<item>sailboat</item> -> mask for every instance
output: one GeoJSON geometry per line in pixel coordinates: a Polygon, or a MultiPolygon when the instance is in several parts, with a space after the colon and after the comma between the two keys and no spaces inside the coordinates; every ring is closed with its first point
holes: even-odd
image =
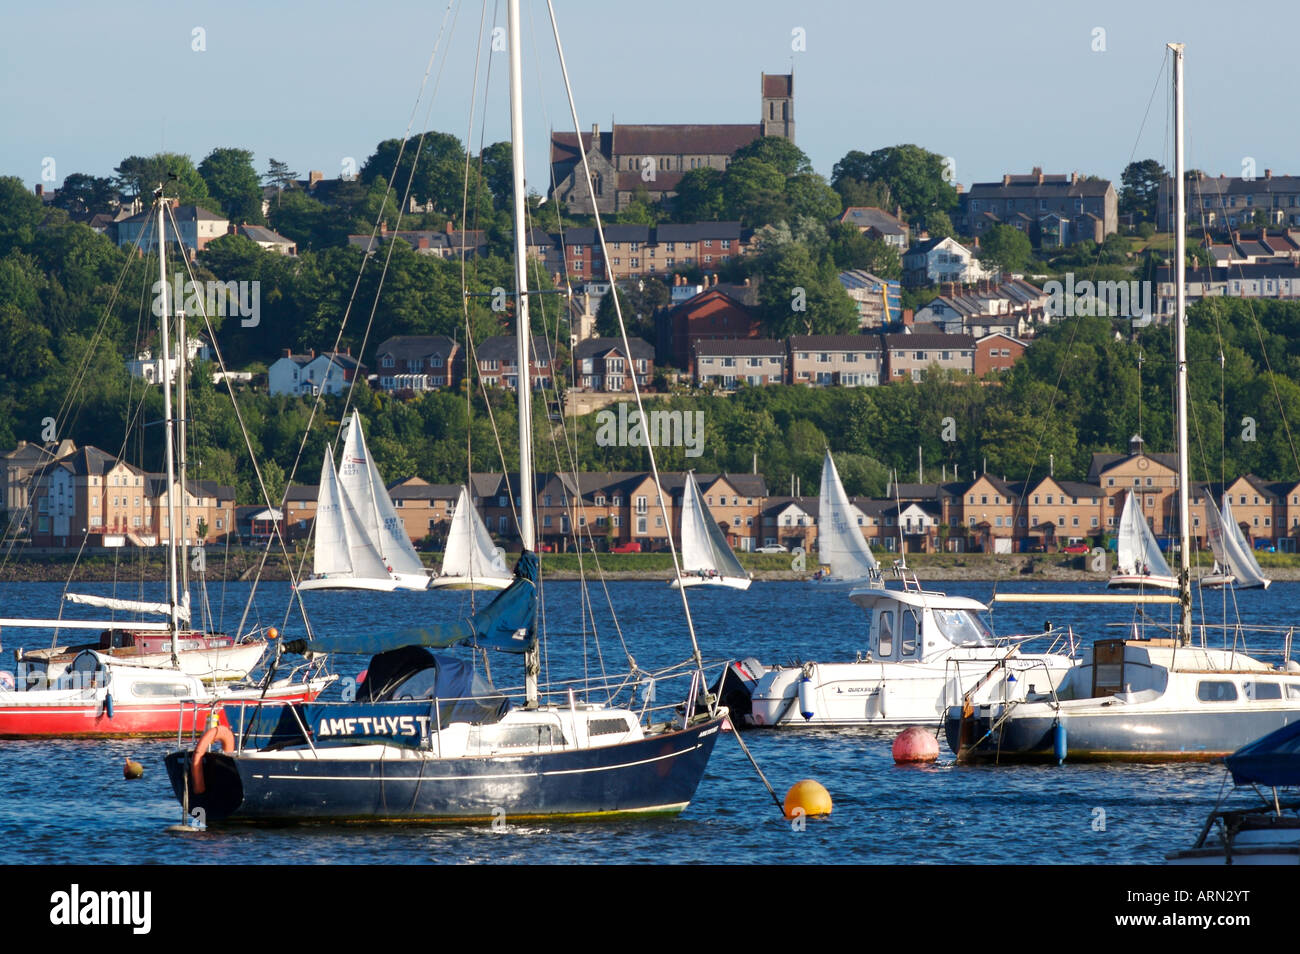
{"type": "Polygon", "coordinates": [[[1173,638],[1100,639],[1085,649],[1081,664],[1068,672],[1057,689],[1019,702],[968,703],[950,708],[944,723],[947,742],[961,761],[1153,760],[1206,759],[1227,755],[1248,742],[1300,719],[1300,665],[1286,656],[1275,667],[1233,648],[1213,649],[1193,644],[1190,550],[1190,502],[1185,287],[1185,186],[1183,144],[1183,44],[1168,44],[1174,58],[1175,142],[1175,359],[1177,446],[1177,493],[1180,560],[1177,597],[1161,594],[1135,597],[1144,603],[1178,602],[1178,625],[1173,638]]]}
{"type": "Polygon", "coordinates": [[[1233,585],[1239,589],[1259,588],[1267,589],[1273,581],[1265,576],[1239,526],[1232,516],[1230,498],[1226,494],[1223,499],[1223,509],[1221,513],[1208,496],[1206,502],[1207,524],[1207,540],[1215,557],[1215,564],[1210,574],[1201,578],[1200,583],[1202,587],[1213,588],[1233,585]]]}
{"type": "Polygon", "coordinates": [[[355,589],[390,592],[398,589],[423,590],[429,586],[429,577],[403,526],[367,448],[359,416],[354,410],[350,416],[339,470],[335,469],[332,451],[327,448],[322,467],[315,531],[313,578],[298,583],[298,590],[355,589]]]}
{"type": "Polygon", "coordinates": [[[695,793],[728,712],[704,689],[703,662],[691,629],[694,652],[685,706],[652,706],[649,691],[640,710],[606,701],[579,701],[576,687],[566,683],[545,692],[538,682],[541,668],[535,514],[533,500],[531,395],[527,383],[530,343],[527,273],[519,0],[508,3],[518,387],[521,552],[511,584],[473,617],[446,620],[381,636],[315,636],[285,648],[373,655],[353,701],[285,707],[249,728],[232,751],[210,752],[204,738],[195,748],[171,753],[165,761],[173,789],[185,812],[202,807],[209,825],[229,821],[477,821],[629,815],[675,814],[686,807],[695,793]],[[460,644],[523,655],[524,689],[520,703],[498,691],[462,657],[431,652],[460,644]]]}
{"type": "MultiPolygon", "coordinates": [[[[120,612],[166,616],[166,621],[5,618],[0,623],[5,628],[53,628],[56,644],[48,648],[15,652],[18,673],[11,689],[0,690],[0,738],[62,737],[99,738],[167,735],[182,727],[199,725],[221,701],[249,700],[276,701],[313,699],[332,680],[311,664],[298,668],[304,678],[276,677],[276,656],[263,680],[256,684],[230,685],[245,678],[267,656],[272,644],[261,636],[243,640],[191,628],[186,545],[178,529],[188,525],[185,502],[190,486],[186,478],[185,435],[185,366],[174,375],[177,391],[177,416],[172,412],[168,302],[165,256],[165,199],[161,185],[157,191],[160,278],[162,371],[167,509],[167,600],[158,602],[65,592],[64,601],[120,612]],[[60,631],[93,630],[101,633],[98,642],[77,646],[57,645],[60,631]]],[[[176,315],[180,339],[184,340],[184,314],[176,315]]]]}
{"type": "MultiPolygon", "coordinates": [[[[190,568],[184,539],[178,535],[178,528],[187,526],[186,501],[190,485],[187,479],[185,449],[186,347],[179,348],[181,366],[173,376],[171,369],[169,298],[166,259],[165,196],[161,185],[156,192],[159,263],[161,374],[164,413],[168,588],[166,601],[124,600],[85,594],[65,593],[65,601],[141,615],[161,615],[167,621],[2,618],[0,628],[53,629],[55,644],[43,649],[16,651],[18,668],[47,685],[64,675],[71,663],[85,649],[95,650],[110,664],[117,662],[133,666],[172,668],[210,681],[240,680],[259,663],[269,646],[261,636],[237,640],[225,634],[198,631],[191,627],[188,576],[190,568]],[[68,645],[57,642],[61,631],[91,630],[99,633],[97,642],[68,645]],[[172,414],[172,380],[177,388],[178,415],[172,414]]],[[[186,341],[184,312],[176,314],[180,341],[186,341]]]]}
{"type": "Polygon", "coordinates": [[[670,581],[673,587],[721,586],[742,590],[748,589],[752,580],[731,549],[703,499],[693,473],[688,472],[684,486],[681,522],[682,560],[682,575],[670,581]]]}
{"type": "Polygon", "coordinates": [[[452,519],[440,572],[430,583],[431,588],[470,590],[506,589],[513,580],[513,575],[494,545],[487,529],[473,505],[468,489],[462,485],[452,519]]]}
{"type": "Polygon", "coordinates": [[[853,516],[853,511],[828,448],[824,458],[819,499],[818,537],[817,542],[820,563],[828,567],[828,572],[815,578],[818,582],[883,587],[881,570],[853,516]]]}
{"type": "Polygon", "coordinates": [[[1144,517],[1137,493],[1129,491],[1126,497],[1117,534],[1117,565],[1115,575],[1110,578],[1107,588],[1140,588],[1177,589],[1178,583],[1144,517]]]}

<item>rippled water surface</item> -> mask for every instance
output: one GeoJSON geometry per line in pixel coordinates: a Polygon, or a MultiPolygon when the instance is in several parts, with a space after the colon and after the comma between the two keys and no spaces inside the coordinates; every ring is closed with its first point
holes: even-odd
{"type": "MultiPolygon", "coordinates": [[[[263,829],[227,829],[180,835],[165,831],[180,815],[161,762],[175,741],[0,742],[0,863],[547,863],[1159,863],[1167,850],[1190,845],[1223,784],[1223,767],[1203,764],[957,767],[945,745],[938,765],[894,767],[889,753],[894,730],[842,731],[747,732],[750,749],[780,795],[799,778],[813,777],[830,789],[834,814],[797,832],[782,818],[734,739],[722,735],[692,805],[675,820],[578,824],[483,826],[321,826],[263,829]],[[120,768],[128,756],[145,764],[144,779],[126,783],[120,768]]],[[[839,590],[792,582],[756,582],[748,592],[691,592],[691,611],[705,657],[755,656],[766,662],[849,659],[865,647],[860,613],[839,590]]],[[[645,670],[686,658],[690,650],[679,596],[660,582],[613,582],[607,586],[629,648],[645,670]]],[[[314,628],[330,632],[397,628],[468,609],[468,595],[456,593],[353,594],[305,593],[314,628]]],[[[593,638],[579,623],[580,584],[562,582],[546,584],[548,662],[554,679],[582,676],[585,641],[588,672],[600,671],[593,638]]],[[[1046,620],[1073,627],[1083,641],[1122,634],[1106,623],[1132,623],[1132,608],[1011,604],[998,608],[993,621],[999,634],[1039,631],[1046,620]]],[[[1243,620],[1278,625],[1296,617],[1300,584],[1277,583],[1267,592],[1237,596],[1243,620]]],[[[0,584],[0,616],[46,616],[58,612],[60,585],[0,584]]],[[[286,584],[262,584],[250,620],[279,626],[289,597],[286,584]]],[[[233,631],[250,589],[245,583],[209,588],[214,610],[233,631]]],[[[600,652],[611,672],[627,663],[607,611],[597,613],[600,652]]],[[[17,645],[38,646],[42,633],[5,631],[5,669],[17,645]]],[[[493,656],[493,673],[499,685],[517,682],[514,657],[493,656]]],[[[988,600],[992,584],[956,583],[931,587],[988,600]]],[[[340,658],[338,671],[352,674],[366,661],[340,658]]],[[[1048,590],[1048,584],[1003,584],[1002,590],[1048,590]]],[[[1223,597],[1216,596],[1206,618],[1223,618],[1223,597]]],[[[1279,648],[1283,638],[1277,634],[1250,648],[1279,648]]],[[[1053,584],[1053,590],[1098,590],[1097,586],[1053,584]]],[[[602,608],[606,595],[593,585],[590,598],[602,608]]],[[[289,637],[302,634],[301,620],[284,627],[289,637]]],[[[110,593],[107,585],[86,585],[82,591],[110,593]]]]}

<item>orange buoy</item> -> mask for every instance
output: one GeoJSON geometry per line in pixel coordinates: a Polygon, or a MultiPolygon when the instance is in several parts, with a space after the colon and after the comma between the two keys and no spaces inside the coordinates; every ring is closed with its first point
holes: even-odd
{"type": "Polygon", "coordinates": [[[124,779],[128,780],[132,780],[141,778],[144,770],[142,764],[127,757],[123,770],[124,779]]]}
{"type": "Polygon", "coordinates": [[[894,761],[899,764],[926,763],[937,761],[939,755],[939,744],[933,733],[919,726],[912,726],[902,731],[894,740],[892,750],[894,761]]]}
{"type": "Polygon", "coordinates": [[[794,784],[787,793],[783,807],[785,818],[794,819],[799,812],[805,817],[828,815],[832,812],[832,799],[826,788],[814,780],[804,779],[794,784]]]}
{"type": "Polygon", "coordinates": [[[268,640],[274,640],[278,638],[279,634],[278,629],[274,627],[267,628],[266,635],[268,640]]]}

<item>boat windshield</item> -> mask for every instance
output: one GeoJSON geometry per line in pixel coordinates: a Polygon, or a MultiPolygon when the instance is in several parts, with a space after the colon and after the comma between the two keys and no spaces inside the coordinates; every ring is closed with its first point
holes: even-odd
{"type": "Polygon", "coordinates": [[[991,646],[994,641],[991,633],[975,613],[969,610],[947,609],[934,609],[933,616],[940,631],[954,646],[991,646]]]}

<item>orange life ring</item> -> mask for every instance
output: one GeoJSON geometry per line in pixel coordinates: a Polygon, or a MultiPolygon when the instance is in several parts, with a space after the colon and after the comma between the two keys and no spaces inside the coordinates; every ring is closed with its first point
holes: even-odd
{"type": "Polygon", "coordinates": [[[207,729],[201,737],[193,753],[191,764],[191,775],[193,783],[193,789],[196,794],[203,794],[206,788],[202,761],[215,739],[221,741],[226,752],[232,752],[235,747],[233,734],[228,726],[223,724],[218,724],[207,729]]]}

